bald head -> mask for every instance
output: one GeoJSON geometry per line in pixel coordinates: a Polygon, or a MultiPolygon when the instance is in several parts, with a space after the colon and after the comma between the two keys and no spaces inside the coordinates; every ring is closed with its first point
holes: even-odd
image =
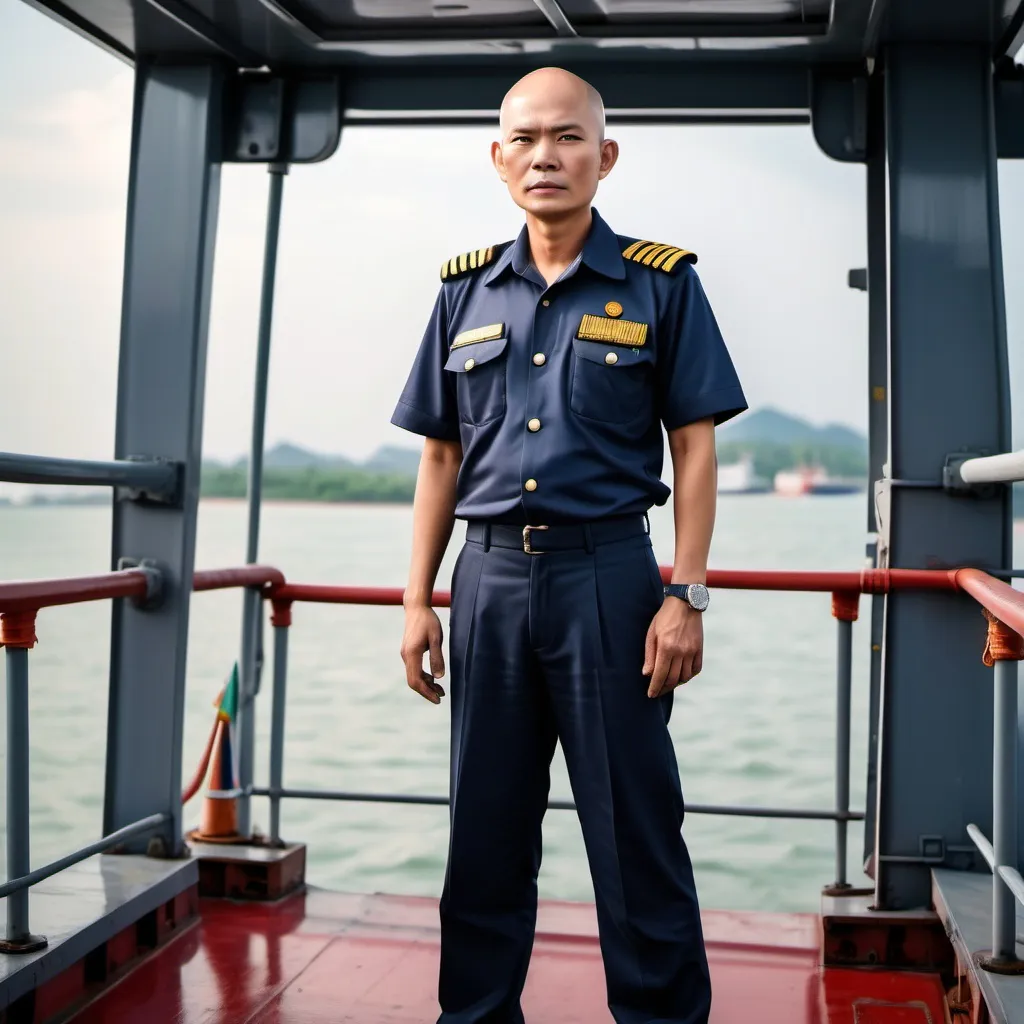
{"type": "Polygon", "coordinates": [[[578,76],[559,68],[545,68],[529,73],[513,85],[504,98],[500,112],[501,140],[491,143],[492,162],[516,203],[530,216],[552,222],[578,216],[586,219],[600,180],[608,174],[618,158],[618,144],[605,137],[604,103],[598,91],[578,76]]]}
{"type": "Polygon", "coordinates": [[[499,114],[499,123],[503,136],[515,126],[516,116],[535,109],[541,102],[576,111],[583,124],[596,134],[597,140],[603,140],[605,129],[605,111],[601,95],[593,86],[575,74],[557,67],[547,67],[530,72],[515,83],[504,97],[499,114]]]}

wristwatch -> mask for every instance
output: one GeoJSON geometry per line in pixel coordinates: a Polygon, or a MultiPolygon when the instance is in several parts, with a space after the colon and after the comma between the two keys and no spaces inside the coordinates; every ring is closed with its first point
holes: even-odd
{"type": "Polygon", "coordinates": [[[669,584],[664,587],[664,594],[684,601],[695,611],[702,612],[708,607],[710,598],[708,588],[702,584],[669,584]]]}

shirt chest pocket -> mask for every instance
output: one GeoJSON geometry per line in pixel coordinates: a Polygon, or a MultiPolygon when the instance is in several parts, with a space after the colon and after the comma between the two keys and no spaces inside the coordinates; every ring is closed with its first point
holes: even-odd
{"type": "Polygon", "coordinates": [[[574,364],[571,384],[570,407],[579,416],[607,423],[626,423],[635,419],[647,410],[652,401],[651,380],[651,352],[642,348],[633,348],[612,343],[585,340],[573,338],[574,364]]]}
{"type": "Polygon", "coordinates": [[[478,426],[503,416],[506,408],[506,373],[508,338],[503,337],[489,340],[454,346],[450,352],[444,369],[456,375],[456,388],[460,419],[464,422],[478,426]]]}

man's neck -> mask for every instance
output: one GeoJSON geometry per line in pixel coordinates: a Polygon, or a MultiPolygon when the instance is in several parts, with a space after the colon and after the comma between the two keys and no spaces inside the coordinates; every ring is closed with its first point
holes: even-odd
{"type": "Polygon", "coordinates": [[[550,287],[582,251],[592,224],[592,214],[589,206],[582,210],[576,211],[562,219],[554,220],[543,220],[527,213],[526,222],[533,264],[550,287]]]}

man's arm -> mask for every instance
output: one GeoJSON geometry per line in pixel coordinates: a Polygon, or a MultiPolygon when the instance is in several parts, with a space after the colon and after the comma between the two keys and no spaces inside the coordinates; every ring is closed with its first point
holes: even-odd
{"type": "Polygon", "coordinates": [[[409,580],[404,596],[405,624],[401,653],[406,669],[408,685],[436,705],[444,695],[444,689],[432,680],[444,675],[441,623],[430,605],[437,574],[453,530],[457,478],[463,455],[460,442],[439,440],[427,437],[425,442],[419,468],[413,508],[413,533],[409,580]],[[430,675],[423,670],[423,654],[429,650],[430,675]]]}
{"type": "MultiPolygon", "coordinates": [[[[706,583],[708,557],[715,519],[717,495],[717,466],[713,418],[707,418],[670,431],[668,435],[673,468],[675,540],[672,583],[706,583]]],[[[648,697],[656,697],[698,674],[702,668],[703,631],[701,614],[679,599],[667,598],[648,631],[643,675],[651,675],[648,697]]]]}

